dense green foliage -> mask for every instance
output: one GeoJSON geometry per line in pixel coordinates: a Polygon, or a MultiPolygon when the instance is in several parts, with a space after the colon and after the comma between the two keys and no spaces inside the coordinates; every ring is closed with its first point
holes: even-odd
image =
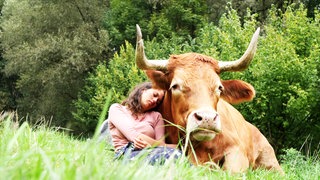
{"type": "Polygon", "coordinates": [[[162,166],[151,166],[143,162],[138,159],[134,162],[128,163],[113,160],[113,153],[110,146],[103,143],[97,143],[94,138],[82,141],[71,138],[55,129],[47,128],[42,125],[36,127],[32,127],[26,122],[19,127],[16,121],[17,119],[0,114],[0,134],[1,138],[0,149],[0,169],[1,179],[86,179],[142,179],[187,179],[254,179],[281,179],[285,180],[298,179],[306,179],[315,180],[319,179],[320,163],[319,156],[310,157],[302,155],[299,151],[292,149],[288,149],[282,157],[283,161],[280,163],[287,175],[281,176],[276,173],[264,170],[249,170],[245,173],[233,174],[223,171],[209,168],[209,166],[191,166],[185,161],[176,163],[170,162],[162,166]]]}
{"type": "Polygon", "coordinates": [[[137,0],[133,1],[129,0],[110,0],[110,9],[107,10],[105,25],[112,38],[111,42],[111,46],[115,48],[120,47],[126,39],[131,43],[135,43],[135,24],[139,24],[141,27],[145,27],[144,37],[148,37],[151,39],[158,36],[158,39],[166,38],[170,38],[176,35],[182,37],[191,35],[194,35],[195,31],[200,28],[207,18],[206,17],[208,13],[205,0],[198,0],[182,1],[178,0],[164,1],[151,1],[137,0]]]}
{"type": "Polygon", "coordinates": [[[149,1],[139,0],[110,0],[109,7],[107,10],[105,18],[105,27],[110,34],[111,39],[110,46],[113,48],[118,49],[126,40],[133,44],[135,40],[135,24],[138,24],[142,27],[144,27],[144,34],[147,40],[157,37],[157,39],[167,38],[171,38],[176,35],[187,40],[188,36],[195,37],[196,32],[202,28],[204,24],[211,22],[216,25],[219,23],[221,16],[227,12],[226,7],[232,7],[240,17],[240,21],[243,22],[249,8],[254,13],[258,15],[257,18],[259,22],[264,22],[268,15],[268,11],[273,5],[282,12],[284,12],[289,4],[302,2],[307,6],[308,17],[314,17],[314,9],[320,9],[320,0],[258,0],[254,1],[250,0],[190,0],[186,1],[176,0],[153,0],[149,1]]]}
{"type": "MultiPolygon", "coordinates": [[[[4,71],[5,75],[9,77],[9,80],[15,80],[14,89],[17,92],[13,98],[16,103],[16,108],[22,116],[44,117],[53,117],[52,125],[61,126],[66,126],[68,122],[72,119],[70,102],[76,98],[78,92],[82,87],[84,78],[89,71],[97,65],[99,61],[105,60],[108,41],[107,32],[101,28],[101,22],[105,8],[103,1],[91,2],[86,1],[72,2],[63,0],[58,2],[19,0],[6,1],[2,10],[1,35],[1,39],[3,51],[2,55],[5,61],[1,61],[1,64],[5,64],[4,71]]],[[[0,94],[6,100],[8,94],[0,94]]]]}
{"type": "MultiPolygon", "coordinates": [[[[273,9],[270,13],[269,20],[265,27],[265,36],[261,39],[257,55],[255,59],[256,61],[245,76],[254,86],[257,92],[257,95],[252,104],[247,104],[240,109],[250,121],[255,123],[261,129],[271,142],[278,149],[291,147],[300,148],[305,141],[311,144],[314,148],[318,146],[320,141],[319,110],[320,106],[319,95],[319,85],[320,81],[319,70],[320,54],[319,55],[320,32],[319,23],[320,17],[318,13],[313,21],[306,17],[306,11],[302,6],[298,10],[293,10],[290,6],[286,12],[279,16],[275,16],[277,10],[273,9]]],[[[311,148],[306,146],[307,151],[311,148]]]]}

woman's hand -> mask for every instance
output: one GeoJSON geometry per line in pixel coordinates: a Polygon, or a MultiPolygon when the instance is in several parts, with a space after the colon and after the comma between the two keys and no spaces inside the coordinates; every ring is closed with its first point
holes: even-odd
{"type": "Polygon", "coordinates": [[[148,147],[152,147],[151,146],[148,142],[144,140],[139,137],[138,137],[136,138],[135,138],[133,142],[134,142],[134,147],[137,149],[143,149],[148,147]]]}
{"type": "Polygon", "coordinates": [[[142,149],[144,148],[154,146],[152,147],[161,146],[165,146],[173,148],[177,148],[177,144],[166,144],[164,143],[164,139],[159,140],[155,140],[151,138],[150,137],[143,134],[141,134],[136,138],[135,138],[133,142],[134,142],[134,144],[135,148],[142,149]]]}

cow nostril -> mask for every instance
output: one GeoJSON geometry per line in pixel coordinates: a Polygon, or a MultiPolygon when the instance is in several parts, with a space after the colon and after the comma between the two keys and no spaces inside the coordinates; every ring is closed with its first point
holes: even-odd
{"type": "Polygon", "coordinates": [[[217,121],[219,119],[219,115],[216,113],[208,112],[210,113],[204,112],[196,112],[192,115],[194,116],[195,120],[200,121],[217,121]]]}
{"type": "Polygon", "coordinates": [[[194,113],[195,118],[199,121],[202,121],[203,117],[202,119],[202,116],[197,113],[194,113]]]}

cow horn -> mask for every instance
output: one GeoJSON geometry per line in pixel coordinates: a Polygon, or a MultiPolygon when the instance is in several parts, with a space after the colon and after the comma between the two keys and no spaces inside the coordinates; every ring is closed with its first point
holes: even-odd
{"type": "Polygon", "coordinates": [[[137,35],[137,40],[135,56],[136,60],[136,63],[139,68],[145,70],[152,70],[167,71],[167,66],[168,60],[148,60],[146,56],[145,57],[144,46],[141,30],[139,26],[140,25],[136,25],[137,35]]]}
{"type": "Polygon", "coordinates": [[[219,64],[220,72],[233,71],[241,71],[247,68],[251,62],[253,58],[257,48],[257,44],[260,30],[258,27],[254,34],[247,49],[240,59],[233,61],[219,61],[219,64]]]}

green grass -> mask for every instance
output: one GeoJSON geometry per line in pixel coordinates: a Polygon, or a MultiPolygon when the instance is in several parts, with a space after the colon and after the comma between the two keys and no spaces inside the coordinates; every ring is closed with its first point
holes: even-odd
{"type": "Polygon", "coordinates": [[[284,160],[281,164],[286,174],[284,177],[276,173],[263,170],[249,171],[245,173],[237,174],[233,174],[219,170],[215,170],[205,166],[189,166],[186,161],[176,163],[170,162],[162,166],[151,166],[139,161],[128,163],[113,160],[113,153],[110,146],[103,143],[98,143],[94,140],[76,140],[65,134],[53,129],[49,129],[44,126],[32,127],[25,123],[18,127],[12,118],[4,117],[0,118],[0,179],[8,180],[13,179],[52,179],[56,180],[77,179],[140,179],[191,179],[260,179],[307,179],[316,180],[320,179],[320,164],[318,154],[311,157],[304,156],[298,151],[290,148],[283,157],[284,160]]]}

